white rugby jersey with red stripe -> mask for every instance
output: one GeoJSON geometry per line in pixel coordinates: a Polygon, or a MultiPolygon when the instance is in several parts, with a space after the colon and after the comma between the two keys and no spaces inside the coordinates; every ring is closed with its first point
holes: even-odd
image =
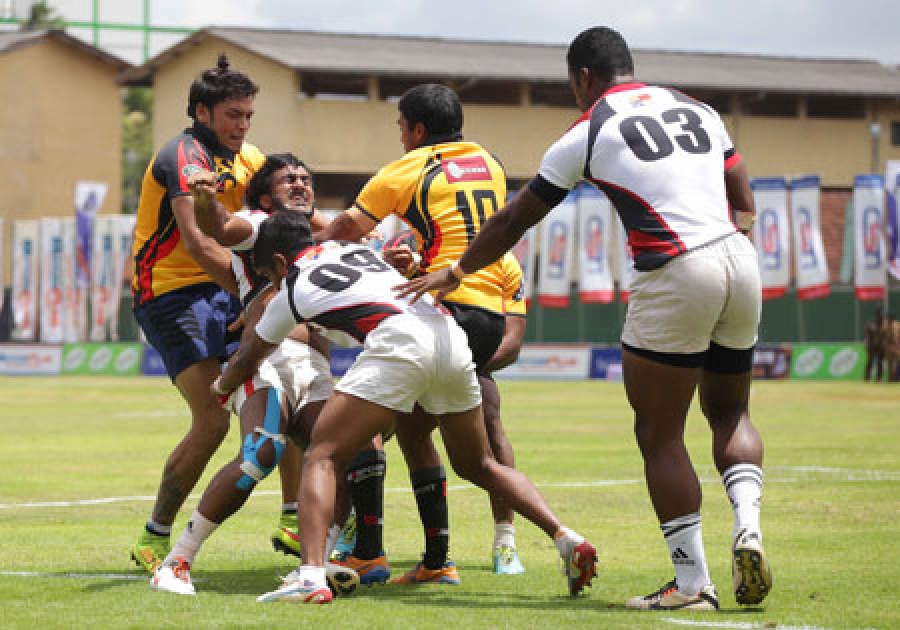
{"type": "Polygon", "coordinates": [[[413,305],[405,298],[397,298],[392,288],[406,282],[406,278],[389,265],[374,251],[363,245],[330,241],[307,249],[299,254],[276,297],[269,303],[255,330],[263,340],[277,344],[287,336],[297,323],[306,322],[324,332],[332,331],[344,334],[360,342],[385,319],[394,315],[408,313],[422,316],[437,315],[448,316],[446,310],[435,305],[431,296],[426,295],[413,305]]]}
{"type": "Polygon", "coordinates": [[[710,107],[673,89],[630,83],[613,86],[545,153],[538,174],[530,185],[531,190],[551,206],[555,205],[583,178],[606,193],[619,214],[626,229],[636,268],[643,271],[658,268],[677,255],[735,232],[725,192],[724,173],[740,159],[718,114],[710,107]]]}
{"type": "Polygon", "coordinates": [[[261,224],[269,215],[266,211],[243,209],[237,212],[234,216],[246,220],[252,226],[252,235],[242,242],[230,247],[232,271],[238,284],[239,296],[245,309],[258,294],[271,284],[266,278],[255,271],[252,262],[252,250],[255,244],[261,224]]]}

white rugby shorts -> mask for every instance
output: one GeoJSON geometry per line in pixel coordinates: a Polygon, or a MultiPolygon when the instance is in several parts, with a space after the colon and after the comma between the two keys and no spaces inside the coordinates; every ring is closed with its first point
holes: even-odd
{"type": "Polygon", "coordinates": [[[257,373],[233,392],[226,404],[225,408],[239,415],[243,404],[252,393],[264,388],[276,388],[283,392],[287,399],[290,409],[295,412],[311,402],[326,400],[333,392],[333,379],[331,373],[329,360],[318,351],[303,343],[286,338],[267,359],[263,361],[257,373]]]}
{"type": "Polygon", "coordinates": [[[655,352],[689,354],[707,351],[711,341],[730,349],[741,350],[752,347],[756,341],[761,312],[761,285],[756,252],[750,240],[738,232],[707,245],[699,247],[677,257],[658,269],[645,272],[635,272],[629,289],[630,295],[621,341],[630,346],[655,352]]]}
{"type": "Polygon", "coordinates": [[[481,393],[466,335],[451,316],[399,314],[387,318],[367,335],[362,351],[352,366],[336,385],[336,390],[358,397],[399,412],[410,413],[417,401],[427,412],[436,415],[467,411],[481,404],[481,393]]]}

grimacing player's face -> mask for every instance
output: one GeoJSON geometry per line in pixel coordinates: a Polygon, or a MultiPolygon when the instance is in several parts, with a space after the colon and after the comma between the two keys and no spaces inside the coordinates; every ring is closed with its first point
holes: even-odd
{"type": "Polygon", "coordinates": [[[315,198],[311,174],[304,167],[297,165],[288,165],[274,172],[272,176],[271,197],[276,202],[284,209],[308,214],[314,207],[315,198]]]}

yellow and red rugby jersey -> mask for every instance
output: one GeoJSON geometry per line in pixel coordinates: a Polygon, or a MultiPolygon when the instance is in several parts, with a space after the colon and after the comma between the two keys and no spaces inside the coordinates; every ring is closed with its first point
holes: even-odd
{"type": "MultiPolygon", "coordinates": [[[[458,260],[479,231],[482,224],[504,204],[507,192],[505,172],[499,162],[477,143],[454,141],[423,146],[406,153],[402,158],[383,167],[365,186],[355,201],[356,207],[377,222],[395,213],[416,233],[426,271],[437,271],[458,260]]],[[[498,261],[464,279],[459,288],[446,296],[445,301],[474,306],[500,314],[504,312],[502,290],[504,273],[498,261]]]]}
{"type": "Polygon", "coordinates": [[[511,252],[507,252],[500,260],[503,277],[503,296],[504,314],[525,317],[527,312],[523,272],[517,259],[511,252]]]}
{"type": "Polygon", "coordinates": [[[194,166],[217,172],[219,191],[216,198],[232,213],[242,208],[246,183],[265,161],[265,155],[255,146],[245,143],[239,152],[235,153],[220,145],[211,130],[196,123],[170,141],[154,156],[144,175],[137,213],[133,250],[134,262],[134,274],[132,284],[135,305],[139,305],[167,292],[187,286],[212,281],[209,277],[189,254],[183,245],[172,208],[172,201],[175,197],[191,194],[186,183],[194,166]]]}

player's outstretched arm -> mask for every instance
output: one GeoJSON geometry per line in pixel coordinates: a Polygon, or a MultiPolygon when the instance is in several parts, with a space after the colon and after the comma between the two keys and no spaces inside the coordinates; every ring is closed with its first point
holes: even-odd
{"type": "Polygon", "coordinates": [[[172,200],[172,208],[185,249],[212,279],[223,288],[234,295],[238,295],[238,289],[236,281],[231,269],[231,257],[229,252],[202,231],[197,224],[192,196],[181,195],[176,197],[172,200]]]}
{"type": "Polygon", "coordinates": [[[193,199],[196,223],[200,230],[224,247],[231,247],[245,241],[253,235],[253,227],[250,222],[229,212],[216,198],[217,182],[215,173],[201,169],[192,174],[188,179],[188,185],[193,199]]]}

